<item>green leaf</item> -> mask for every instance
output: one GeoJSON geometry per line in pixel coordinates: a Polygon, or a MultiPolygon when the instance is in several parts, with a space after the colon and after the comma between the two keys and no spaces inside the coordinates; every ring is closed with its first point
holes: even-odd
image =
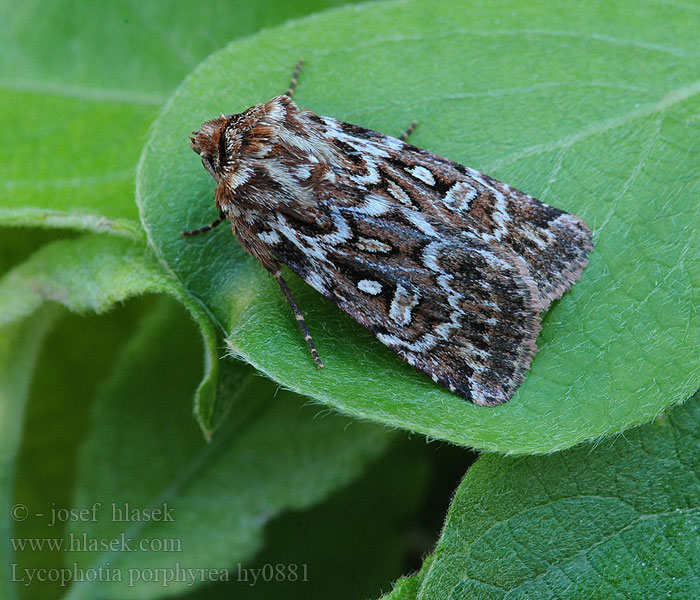
{"type": "Polygon", "coordinates": [[[412,444],[403,440],[394,445],[355,482],[338,490],[323,503],[304,511],[287,512],[270,523],[265,531],[265,546],[254,558],[230,570],[230,581],[203,587],[192,594],[184,596],[183,600],[208,600],[212,598],[234,598],[241,600],[264,597],[280,600],[304,598],[308,600],[333,598],[338,600],[374,597],[402,573],[408,549],[414,540],[416,531],[407,536],[407,525],[422,498],[426,482],[425,444],[419,440],[412,444]],[[269,578],[270,566],[282,565],[280,579],[269,578]]]}
{"type": "MultiPolygon", "coordinates": [[[[286,508],[305,508],[356,477],[367,462],[380,455],[393,437],[374,425],[353,423],[339,417],[318,418],[318,411],[286,391],[275,396],[275,385],[252,375],[250,368],[224,360],[220,396],[245,400],[212,444],[206,445],[191,419],[191,398],[201,369],[196,330],[175,304],[163,298],[150,311],[131,342],[121,350],[119,362],[101,391],[90,424],[83,413],[73,420],[64,410],[52,415],[65,373],[41,372],[49,380],[38,383],[35,425],[25,440],[17,500],[47,518],[21,524],[15,536],[37,539],[62,538],[70,546],[69,532],[79,536],[81,522],[64,531],[62,525],[49,524],[50,510],[64,508],[66,480],[59,479],[38,494],[30,493],[37,479],[46,482],[58,476],[70,477],[70,448],[77,440],[59,440],[81,422],[90,432],[80,460],[74,502],[78,510],[102,502],[98,523],[89,523],[88,539],[108,540],[122,532],[138,541],[144,537],[181,543],[182,552],[119,553],[84,552],[74,547],[72,552],[24,552],[13,557],[21,582],[27,583],[25,568],[36,574],[36,568],[94,568],[116,569],[126,578],[140,568],[144,574],[173,558],[192,566],[225,569],[257,550],[265,523],[286,508]],[[161,523],[112,522],[111,507],[129,502],[135,508],[151,508],[165,501],[174,504],[175,523],[161,531],[161,523]],[[46,442],[60,445],[47,453],[46,442]],[[41,425],[42,414],[51,426],[41,425]]],[[[10,536],[10,496],[24,403],[34,357],[43,336],[38,335],[54,321],[44,324],[42,302],[49,298],[77,311],[102,311],[138,292],[165,291],[178,297],[178,291],[136,244],[120,238],[88,236],[48,245],[0,281],[0,313],[4,317],[0,367],[6,374],[1,387],[5,452],[0,476],[5,483],[3,530],[10,536]]],[[[119,335],[106,328],[92,332],[91,341],[98,346],[82,366],[87,369],[106,352],[117,352],[119,335]]],[[[69,351],[54,348],[62,357],[86,346],[81,337],[92,330],[74,323],[71,332],[63,331],[64,342],[72,340],[69,351]]],[[[59,591],[55,584],[31,583],[28,598],[44,598],[59,591]]],[[[86,393],[85,379],[92,381],[106,365],[98,364],[96,373],[84,374],[72,387],[75,393],[86,393]]],[[[92,583],[78,583],[68,597],[95,597],[92,583]]],[[[142,594],[162,593],[159,583],[136,586],[142,594]]],[[[73,403],[73,410],[85,410],[86,397],[73,403]]],[[[118,320],[123,330],[128,328],[123,313],[118,320]]]]}
{"type": "Polygon", "coordinates": [[[166,97],[203,57],[230,41],[286,19],[343,2],[339,0],[272,0],[257,2],[207,0],[195,3],[184,0],[169,2],[166,11],[160,3],[95,3],[78,0],[41,1],[21,4],[8,0],[0,1],[0,130],[0,162],[3,166],[3,180],[0,186],[0,224],[74,228],[131,237],[141,236],[133,195],[133,181],[137,159],[148,127],[166,97]]]}
{"type": "MultiPolygon", "coordinates": [[[[132,295],[149,291],[177,291],[171,280],[165,278],[151,259],[146,259],[145,248],[122,239],[88,238],[60,241],[48,245],[0,279],[0,411],[2,431],[2,463],[0,467],[2,516],[0,528],[7,534],[2,549],[3,556],[10,552],[9,541],[13,515],[10,510],[16,462],[22,437],[25,407],[36,358],[45,335],[61,312],[55,303],[59,303],[74,310],[92,310],[101,311],[132,295]]],[[[3,579],[3,586],[10,586],[11,579],[9,575],[3,579]]],[[[15,591],[9,588],[6,597],[14,597],[15,591]]],[[[8,560],[3,562],[6,570],[12,561],[8,560]]]]}
{"type": "MultiPolygon", "coordinates": [[[[84,570],[104,568],[114,581],[75,582],[65,598],[94,598],[96,594],[122,598],[173,595],[200,585],[252,556],[261,546],[264,525],[284,510],[306,508],[359,476],[366,464],[381,455],[393,436],[379,427],[329,415],[319,419],[318,410],[290,392],[275,393],[275,384],[255,375],[250,368],[240,384],[228,392],[241,400],[237,404],[236,419],[228,419],[210,445],[205,443],[192,423],[189,399],[200,371],[193,351],[196,332],[182,325],[182,315],[173,305],[162,304],[147,317],[130,343],[126,346],[94,406],[91,431],[81,452],[74,503],[76,509],[96,507],[96,520],[67,523],[69,540],[130,540],[114,548],[75,548],[61,556],[67,566],[74,562],[84,570]],[[207,569],[209,574],[191,581],[172,581],[166,586],[153,578],[158,569],[172,569],[173,574],[179,569],[207,569]],[[145,519],[138,515],[162,508],[161,518],[145,519]],[[142,552],[132,550],[148,544],[142,552]]],[[[222,365],[222,372],[241,369],[229,360],[222,365]]]]}
{"type": "Polygon", "coordinates": [[[423,561],[421,569],[415,574],[401,578],[396,583],[393,590],[389,594],[382,596],[382,600],[417,600],[421,586],[432,564],[434,556],[429,554],[423,561]]]}
{"type": "MultiPolygon", "coordinates": [[[[34,374],[25,373],[26,381],[31,383],[24,419],[20,419],[17,426],[22,428],[21,448],[16,460],[14,484],[14,502],[27,506],[30,510],[29,517],[23,521],[14,521],[13,540],[31,539],[42,540],[62,536],[64,527],[60,521],[49,528],[51,514],[72,505],[77,452],[90,428],[92,403],[97,389],[111,371],[113,361],[123,345],[133,334],[141,316],[153,308],[158,297],[148,296],[115,307],[105,315],[67,313],[48,334],[41,347],[34,374]]],[[[64,555],[56,551],[29,549],[21,552],[18,547],[11,562],[23,569],[15,572],[21,576],[25,568],[33,570],[59,568],[64,555]]],[[[19,585],[24,600],[58,598],[63,592],[54,582],[39,582],[35,577],[30,586],[19,585]]],[[[46,306],[24,322],[33,323],[43,310],[58,308],[54,306],[46,306]]],[[[202,362],[193,343],[194,366],[202,362]]],[[[193,329],[184,317],[184,326],[193,329]]]]}
{"type": "Polygon", "coordinates": [[[143,246],[124,239],[105,239],[99,236],[88,235],[78,239],[57,241],[43,247],[27,260],[6,275],[0,285],[0,324],[8,324],[29,316],[47,300],[60,303],[74,312],[94,311],[99,313],[108,310],[116,303],[136,294],[164,292],[179,293],[174,282],[164,275],[143,246]]]}
{"type": "Polygon", "coordinates": [[[62,97],[58,94],[5,90],[0,96],[0,124],[4,137],[0,158],[5,166],[0,202],[0,222],[4,225],[27,225],[43,227],[65,227],[111,233],[127,237],[139,237],[141,233],[137,222],[133,202],[134,165],[142,143],[141,137],[155,114],[155,104],[143,106],[117,101],[93,101],[62,97]],[[13,143],[16,138],[32,142],[13,143]]]}
{"type": "Polygon", "coordinates": [[[15,464],[19,451],[23,428],[23,418],[32,374],[43,338],[58,316],[57,307],[46,307],[31,318],[0,327],[0,516],[0,538],[3,542],[0,546],[0,596],[8,599],[17,598],[15,586],[11,582],[12,549],[10,543],[13,521],[21,521],[28,517],[22,506],[15,507],[12,499],[13,483],[15,475],[15,464]]]}
{"type": "Polygon", "coordinates": [[[133,295],[149,293],[166,293],[178,299],[196,319],[202,334],[204,350],[204,374],[195,396],[195,412],[205,434],[209,436],[230,408],[228,396],[217,394],[219,350],[215,331],[205,310],[158,266],[143,246],[126,239],[107,239],[94,235],[88,235],[78,239],[59,241],[45,246],[30,258],[4,277],[0,286],[0,326],[18,321],[29,316],[48,300],[60,303],[75,312],[89,311],[104,312],[115,304],[133,295]]]}
{"type": "MultiPolygon", "coordinates": [[[[669,414],[598,446],[586,446],[548,456],[519,458],[484,456],[469,470],[456,494],[446,520],[442,536],[422,578],[416,581],[421,588],[416,598],[478,598],[485,599],[518,598],[697,598],[700,594],[700,488],[697,481],[697,465],[700,458],[700,394],[669,414]]],[[[406,598],[392,593],[391,598],[406,598]]]]}
{"type": "Polygon", "coordinates": [[[152,129],[137,175],[137,195],[150,243],[179,280],[207,305],[228,332],[231,349],[276,381],[349,414],[399,426],[460,444],[514,453],[548,452],[648,421],[667,406],[685,399],[700,386],[700,313],[695,309],[700,270],[700,210],[695,173],[700,165],[700,147],[694,125],[700,118],[697,36],[686,25],[697,13],[688,6],[564,2],[556,11],[538,2],[453,3],[442,0],[428,4],[417,1],[344,8],[290,23],[234,43],[199,66],[170,101],[152,129]],[[547,313],[532,368],[515,399],[498,408],[476,407],[447,392],[407,365],[331,304],[291,275],[290,285],[305,313],[326,368],[316,373],[295,322],[273,280],[237,244],[225,226],[202,238],[182,240],[179,231],[208,223],[216,216],[211,179],[188,147],[187,135],[205,120],[224,112],[234,112],[283,92],[298,56],[307,59],[295,97],[302,107],[396,135],[414,118],[420,121],[413,143],[483,171],[588,220],[597,245],[581,281],[547,313]]]}

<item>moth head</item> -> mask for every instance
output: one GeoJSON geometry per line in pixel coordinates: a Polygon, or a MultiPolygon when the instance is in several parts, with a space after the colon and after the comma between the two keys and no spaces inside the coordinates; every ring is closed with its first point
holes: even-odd
{"type": "Polygon", "coordinates": [[[230,174],[234,174],[244,159],[264,158],[269,152],[279,123],[284,117],[289,109],[287,105],[292,102],[287,98],[277,97],[266,103],[253,106],[240,113],[225,115],[203,123],[199,130],[192,133],[190,140],[191,148],[200,156],[205,167],[218,181],[218,175],[225,170],[230,174]]]}
{"type": "Polygon", "coordinates": [[[191,133],[190,140],[190,145],[193,151],[199,155],[205,167],[215,178],[221,167],[221,160],[220,155],[223,150],[225,152],[225,138],[224,133],[226,124],[228,120],[228,116],[222,115],[220,117],[203,123],[199,130],[191,133]]]}

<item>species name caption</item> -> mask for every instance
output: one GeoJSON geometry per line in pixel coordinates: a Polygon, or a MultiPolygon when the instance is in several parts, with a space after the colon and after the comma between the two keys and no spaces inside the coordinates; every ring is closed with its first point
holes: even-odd
{"type": "Polygon", "coordinates": [[[300,108],[291,100],[303,60],[298,62],[287,93],[242,111],[207,121],[191,137],[191,146],[217,184],[215,194],[219,216],[208,226],[182,232],[185,237],[207,232],[228,218],[237,241],[276,279],[293,312],[318,368],[322,363],[302,313],[282,275],[281,265],[287,266],[408,362],[454,393],[478,405],[494,406],[508,401],[522,381],[536,351],[541,314],[580,277],[593,246],[590,230],[584,220],[548,205],[482,173],[406,143],[415,123],[399,139],[300,108]]]}
{"type": "Polygon", "coordinates": [[[175,585],[189,587],[210,583],[234,581],[252,587],[259,584],[275,582],[279,583],[283,582],[302,585],[310,581],[307,563],[294,564],[268,563],[260,567],[243,567],[239,562],[235,569],[203,567],[188,567],[177,562],[165,567],[133,567],[113,566],[109,560],[94,567],[80,567],[76,561],[60,568],[23,567],[18,563],[10,563],[10,581],[28,587],[34,584],[54,583],[58,587],[66,587],[79,583],[123,583],[128,587],[135,587],[142,584],[155,584],[165,588],[175,585]]]}

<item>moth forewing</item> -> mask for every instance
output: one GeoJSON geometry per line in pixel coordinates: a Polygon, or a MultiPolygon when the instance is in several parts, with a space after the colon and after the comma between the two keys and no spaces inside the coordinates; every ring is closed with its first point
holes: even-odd
{"type": "MultiPolygon", "coordinates": [[[[206,122],[190,143],[217,181],[216,202],[221,215],[230,219],[235,237],[277,280],[294,313],[317,365],[322,366],[303,316],[281,274],[284,264],[410,363],[447,388],[475,404],[494,405],[507,401],[521,382],[534,354],[542,311],[579,279],[592,246],[590,232],[583,220],[545,204],[479,172],[384,134],[299,109],[287,94],[237,113],[206,122]]],[[[188,233],[204,232],[219,223],[219,218],[209,226],[188,233]]]]}

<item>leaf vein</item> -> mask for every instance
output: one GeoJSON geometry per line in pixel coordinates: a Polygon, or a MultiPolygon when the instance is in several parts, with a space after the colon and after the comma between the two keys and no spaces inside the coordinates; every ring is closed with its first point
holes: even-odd
{"type": "Polygon", "coordinates": [[[700,80],[689,85],[669,92],[656,102],[647,104],[623,114],[598,122],[579,132],[555,141],[531,146],[498,160],[485,168],[489,171],[495,171],[518,161],[553,151],[570,148],[578,143],[596,135],[615,129],[635,120],[661,113],[675,105],[692,97],[700,94],[700,80]]]}

